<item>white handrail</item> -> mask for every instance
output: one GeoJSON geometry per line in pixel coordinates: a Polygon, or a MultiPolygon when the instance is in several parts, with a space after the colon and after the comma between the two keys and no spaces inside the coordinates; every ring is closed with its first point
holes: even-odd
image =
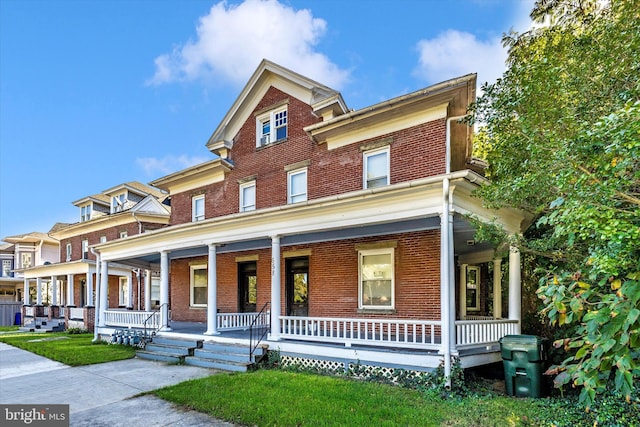
{"type": "Polygon", "coordinates": [[[389,319],[383,320],[377,319],[337,318],[313,317],[281,316],[281,337],[300,340],[344,343],[348,348],[353,344],[428,349],[440,349],[440,321],[431,320],[423,321],[417,320],[389,319]]]}

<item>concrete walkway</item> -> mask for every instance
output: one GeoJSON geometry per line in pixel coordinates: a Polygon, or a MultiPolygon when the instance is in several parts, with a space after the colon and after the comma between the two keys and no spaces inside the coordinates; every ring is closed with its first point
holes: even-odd
{"type": "Polygon", "coordinates": [[[230,427],[235,424],[223,422],[194,411],[185,411],[161,399],[152,396],[132,397],[138,394],[193,379],[213,375],[214,370],[184,365],[172,365],[139,359],[134,359],[77,367],[70,367],[0,342],[0,404],[70,404],[70,426],[221,426],[230,427]]]}

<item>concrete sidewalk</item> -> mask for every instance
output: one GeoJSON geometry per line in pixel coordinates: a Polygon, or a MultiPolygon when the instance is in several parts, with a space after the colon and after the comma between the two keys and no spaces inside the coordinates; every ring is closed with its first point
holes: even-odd
{"type": "Polygon", "coordinates": [[[70,367],[0,342],[0,404],[70,404],[70,426],[233,426],[234,424],[223,422],[194,411],[185,411],[167,402],[152,396],[132,397],[138,394],[196,378],[205,377],[214,374],[214,370],[184,365],[173,365],[138,359],[134,359],[77,367],[70,367]]]}

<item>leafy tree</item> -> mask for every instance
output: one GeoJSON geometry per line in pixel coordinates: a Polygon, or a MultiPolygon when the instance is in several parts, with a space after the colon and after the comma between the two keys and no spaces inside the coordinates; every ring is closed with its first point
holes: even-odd
{"type": "Polygon", "coordinates": [[[473,120],[483,125],[482,149],[489,164],[487,172],[492,182],[479,191],[490,207],[512,206],[528,210],[536,216],[536,222],[520,242],[522,251],[544,258],[545,271],[538,292],[544,306],[542,311],[554,326],[570,326],[568,336],[554,344],[566,348],[569,357],[549,371],[556,374],[556,385],[572,384],[581,388],[580,400],[587,406],[591,406],[597,393],[604,390],[609,380],[629,398],[640,375],[640,0],[537,0],[530,16],[542,26],[522,34],[512,33],[503,38],[509,49],[508,69],[495,84],[483,86],[484,93],[472,107],[473,120]]]}

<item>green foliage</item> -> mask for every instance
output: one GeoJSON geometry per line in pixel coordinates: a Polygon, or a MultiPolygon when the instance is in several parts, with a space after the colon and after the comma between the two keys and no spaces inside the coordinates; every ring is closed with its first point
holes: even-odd
{"type": "Polygon", "coordinates": [[[590,0],[538,0],[531,14],[534,19],[548,24],[522,34],[511,34],[503,40],[509,48],[508,70],[497,83],[484,87],[484,94],[472,108],[476,122],[484,124],[482,146],[489,164],[488,174],[492,183],[482,188],[480,194],[490,207],[515,207],[533,212],[537,220],[519,244],[523,253],[535,254],[542,271],[539,294],[544,306],[542,312],[554,327],[562,326],[563,339],[557,343],[568,355],[554,370],[557,386],[571,385],[581,389],[580,402],[588,407],[593,406],[597,394],[605,390],[611,376],[611,385],[629,400],[640,378],[639,330],[640,268],[640,78],[640,3],[636,0],[613,0],[609,2],[590,0]]]}
{"type": "Polygon", "coordinates": [[[70,335],[79,334],[88,334],[89,332],[87,329],[83,328],[69,328],[65,330],[66,333],[70,335]]]}

